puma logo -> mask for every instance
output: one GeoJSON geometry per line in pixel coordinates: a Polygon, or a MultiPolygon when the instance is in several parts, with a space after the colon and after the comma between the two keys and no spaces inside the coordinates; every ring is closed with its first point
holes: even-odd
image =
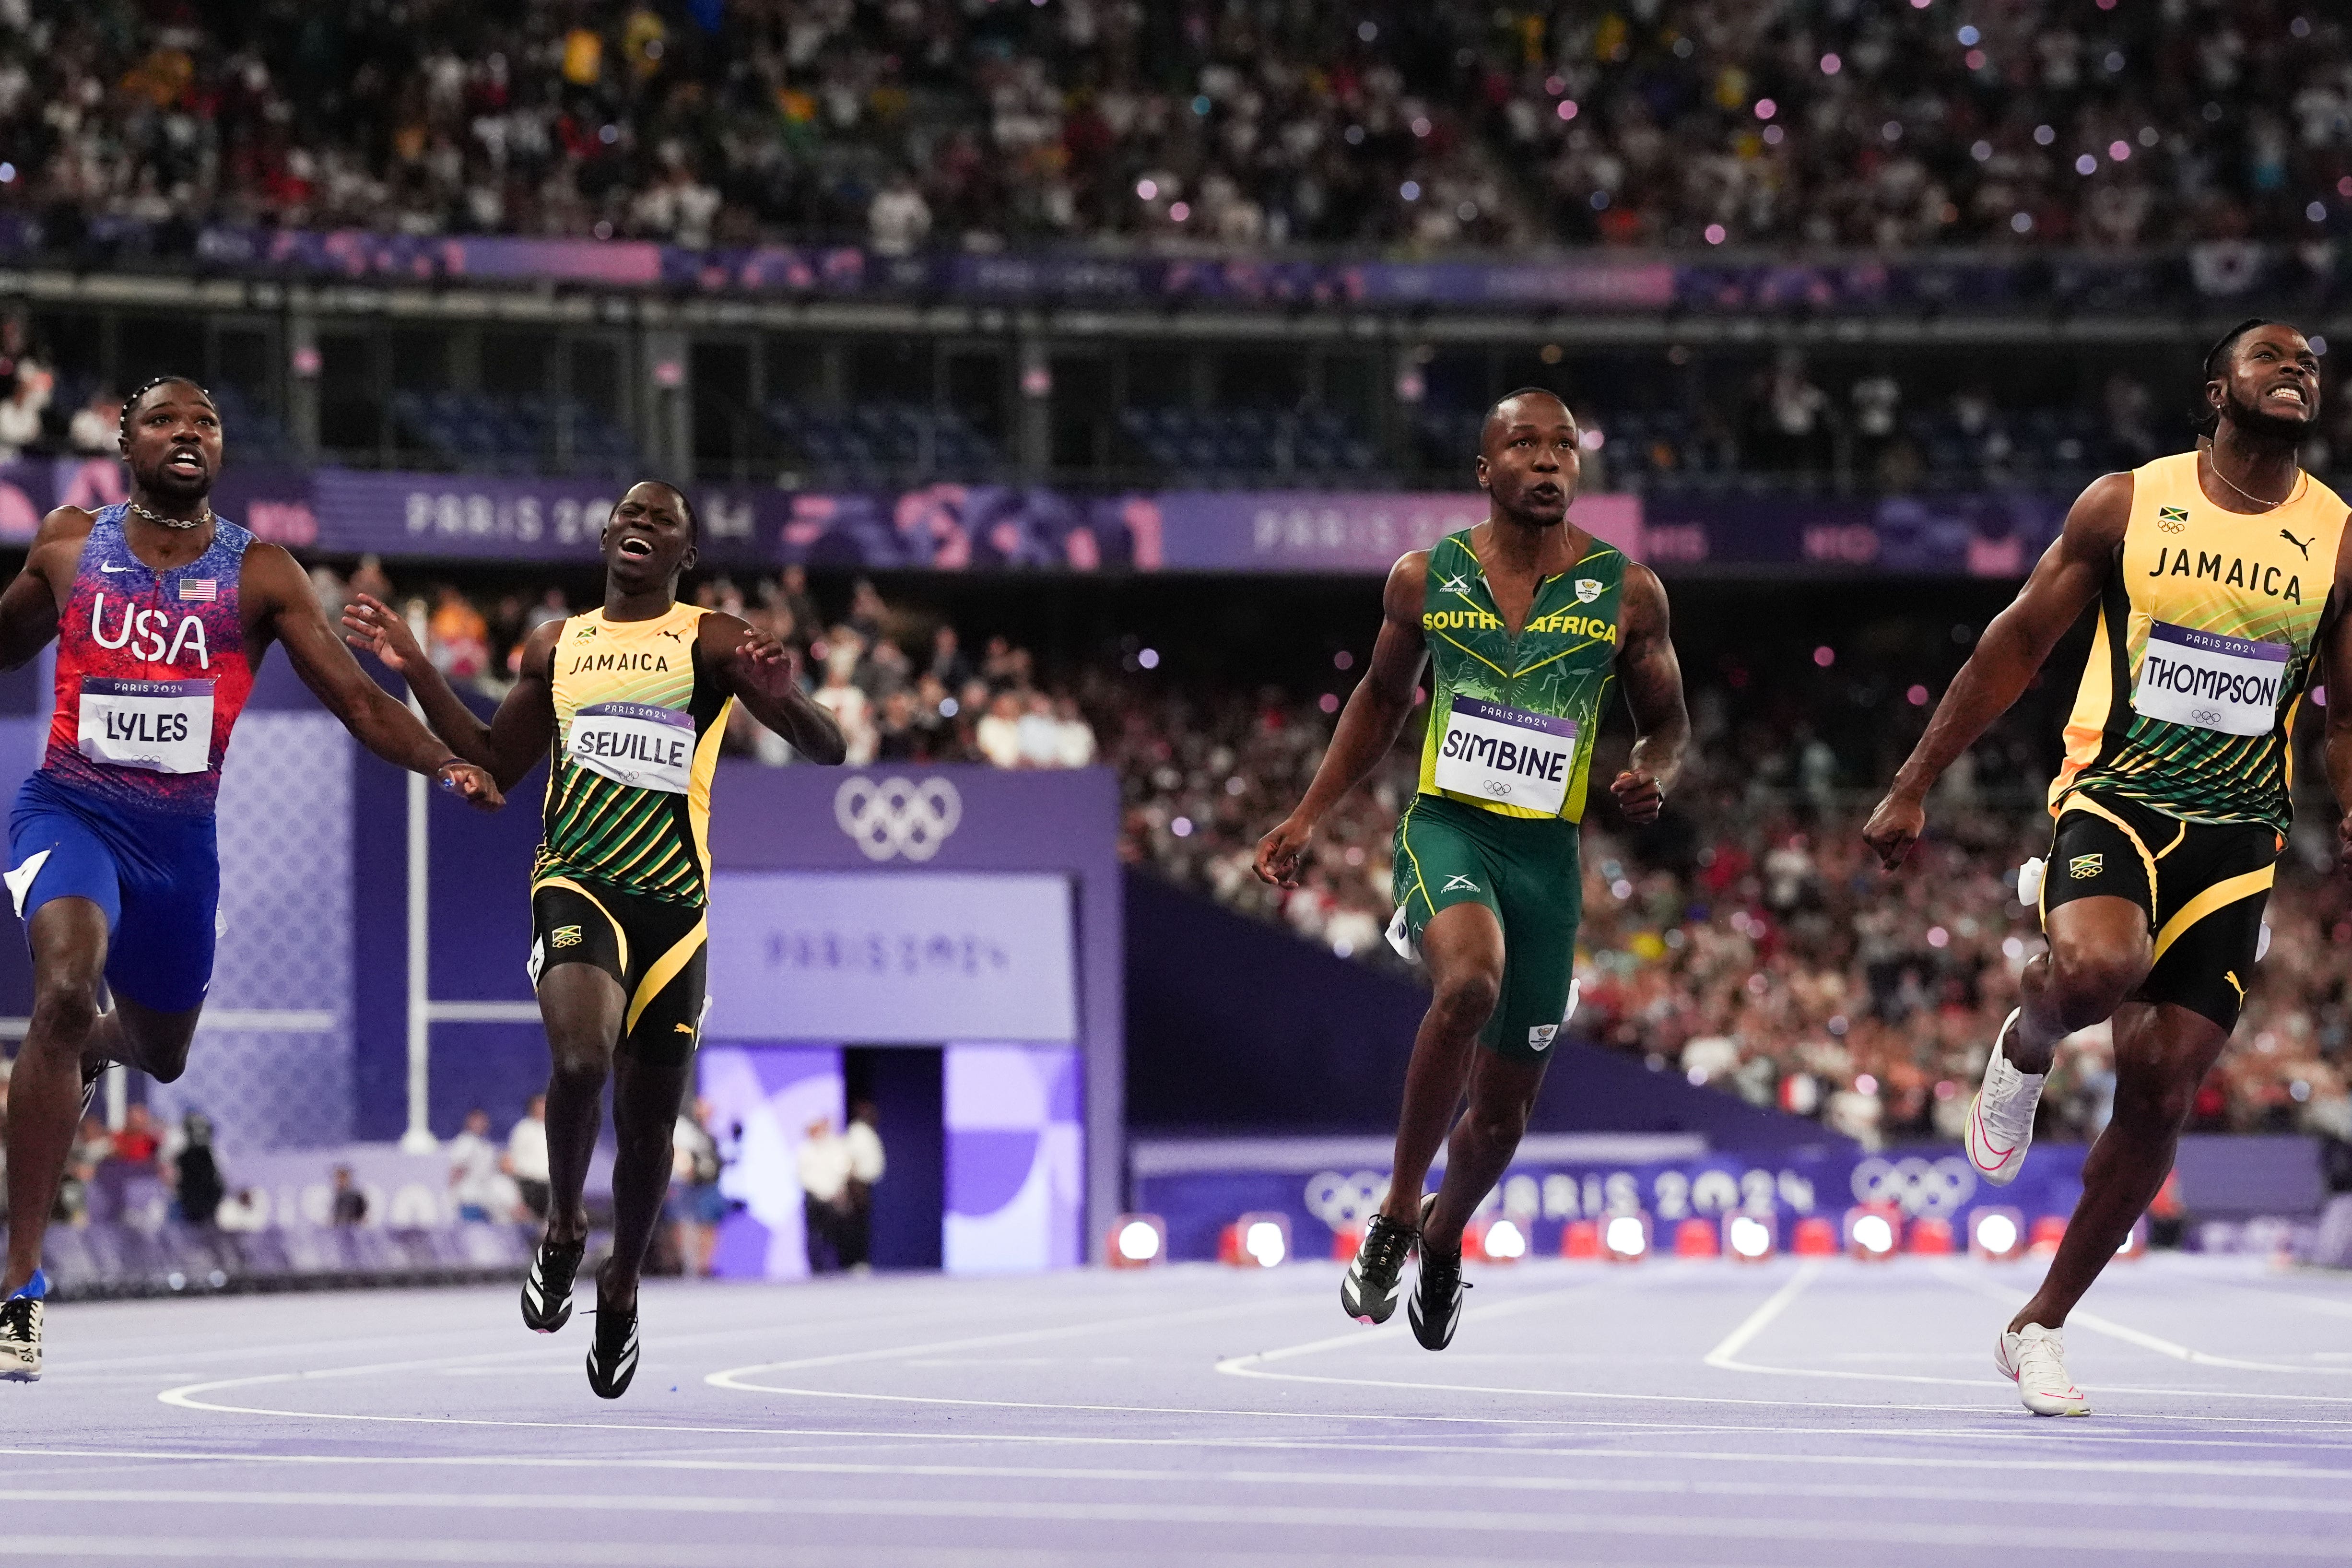
{"type": "Polygon", "coordinates": [[[2245,988],[2232,971],[2225,971],[2224,978],[2236,993],[2242,1005],[2245,997],[2245,988]]]}
{"type": "Polygon", "coordinates": [[[2304,559],[2308,560],[2308,541],[2299,539],[2289,531],[2282,528],[2279,534],[2283,539],[2295,545],[2304,559]]]}
{"type": "Polygon", "coordinates": [[[686,634],[682,628],[667,628],[661,631],[658,635],[677,640],[683,641],[686,634]]]}
{"type": "Polygon", "coordinates": [[[674,1025],[674,1032],[692,1037],[696,1032],[694,1026],[684,1022],[680,1022],[674,1025]]]}

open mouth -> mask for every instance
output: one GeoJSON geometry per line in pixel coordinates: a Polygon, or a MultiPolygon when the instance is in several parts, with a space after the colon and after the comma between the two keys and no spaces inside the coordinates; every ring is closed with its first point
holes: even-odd
{"type": "Polygon", "coordinates": [[[650,559],[654,552],[653,548],[649,542],[638,536],[624,536],[616,545],[617,553],[628,559],[640,561],[650,559]]]}
{"type": "Polygon", "coordinates": [[[164,466],[167,470],[193,476],[201,476],[205,470],[202,457],[192,450],[181,450],[173,453],[167,460],[164,466]]]}
{"type": "Polygon", "coordinates": [[[2267,395],[2270,400],[2288,402],[2298,407],[2306,406],[2306,398],[2301,387],[2294,384],[2286,384],[2273,388],[2267,395]]]}

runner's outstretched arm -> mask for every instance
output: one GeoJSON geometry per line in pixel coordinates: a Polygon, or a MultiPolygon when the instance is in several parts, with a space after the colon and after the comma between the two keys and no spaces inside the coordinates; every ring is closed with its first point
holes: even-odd
{"type": "Polygon", "coordinates": [[[1388,576],[1383,596],[1383,618],[1367,673],[1350,695],[1336,726],[1331,742],[1304,798],[1291,815],[1261,840],[1254,863],[1255,873],[1265,882],[1290,888],[1316,825],[1331,805],[1363,780],[1392,748],[1412,708],[1428,653],[1421,619],[1426,592],[1428,552],[1412,552],[1400,558],[1388,576]]]}
{"type": "Polygon", "coordinates": [[[2352,525],[2347,525],[2340,540],[2327,621],[2322,632],[2323,682],[2326,689],[2325,762],[2331,789],[2343,814],[2339,820],[2339,859],[2352,865],[2352,525]]]}
{"type": "Polygon", "coordinates": [[[37,534],[23,568],[0,595],[0,668],[15,670],[31,660],[58,633],[58,616],[56,584],[60,568],[68,580],[74,572],[91,523],[90,514],[78,508],[58,508],[47,515],[37,534]]]}
{"type": "Polygon", "coordinates": [[[2105,475],[2087,487],[2069,511],[2060,536],[2042,557],[2015,600],[1992,620],[1939,702],[1930,722],[1864,830],[1864,839],[1890,870],[1901,863],[1924,829],[1924,799],[1938,776],[2015,702],[2056,643],[2102,590],[2123,542],[2134,491],[2130,473],[2105,475]]]}
{"type": "Polygon", "coordinates": [[[242,585],[260,602],[267,634],[281,643],[299,677],[353,736],[375,754],[406,770],[437,777],[478,808],[495,811],[504,805],[504,796],[487,771],[457,757],[403,705],[383,690],[362,670],[329,626],[310,583],[294,559],[279,545],[257,542],[247,547],[242,585]]]}
{"type": "Polygon", "coordinates": [[[1637,735],[1627,767],[1612,784],[1611,790],[1628,819],[1637,824],[1654,822],[1681,768],[1690,731],[1677,655],[1671,641],[1668,602],[1663,585],[1650,568],[1629,562],[1621,601],[1622,637],[1617,661],[1637,735]]]}
{"type": "Polygon", "coordinates": [[[343,610],[345,641],[368,652],[407,681],[435,733],[463,759],[488,770],[503,791],[513,788],[548,751],[554,731],[551,672],[553,657],[563,622],[549,620],[527,636],[519,663],[519,679],[486,725],[462,700],[420,648],[406,620],[380,601],[363,593],[343,610]]]}
{"type": "Polygon", "coordinates": [[[753,717],[812,761],[830,766],[843,763],[846,754],[845,740],[833,713],[800,689],[794,657],[775,637],[757,631],[734,616],[714,612],[702,617],[698,631],[701,655],[753,717]]]}

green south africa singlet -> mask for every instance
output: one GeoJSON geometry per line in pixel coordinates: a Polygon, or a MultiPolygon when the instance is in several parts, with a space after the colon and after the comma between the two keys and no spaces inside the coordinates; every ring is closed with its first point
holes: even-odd
{"type": "Polygon", "coordinates": [[[1618,648],[1620,603],[1627,559],[1598,540],[1572,570],[1540,581],[1525,626],[1517,637],[1510,636],[1465,531],[1444,537],[1431,552],[1422,621],[1432,660],[1433,691],[1418,790],[1507,816],[1581,821],[1593,746],[1618,648]]]}

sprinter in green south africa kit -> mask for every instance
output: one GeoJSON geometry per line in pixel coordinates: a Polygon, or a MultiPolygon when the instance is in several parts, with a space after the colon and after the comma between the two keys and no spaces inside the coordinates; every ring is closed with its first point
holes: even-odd
{"type": "Polygon", "coordinates": [[[1609,787],[1629,821],[1654,822],[1679,769],[1689,730],[1664,591],[1655,575],[1568,519],[1580,471],[1580,429],[1553,394],[1528,389],[1496,403],[1483,426],[1476,476],[1491,500],[1488,521],[1401,558],[1387,579],[1382,625],[1367,675],[1348,700],[1324,759],[1300,806],[1260,842],[1255,869],[1267,882],[1292,887],[1317,822],[1390,751],[1411,712],[1425,660],[1433,688],[1418,788],[1396,831],[1394,944],[1427,963],[1433,993],[1409,1063],[1390,1190],[1342,1283],[1342,1308],[1362,1322],[1382,1322],[1393,1312],[1405,1257],[1418,1243],[1422,1265],[1408,1314],[1419,1342],[1433,1351],[1449,1344],[1462,1309],[1462,1230],[1515,1154],[1553,1044],[1574,1006],[1573,955],[1581,902],[1578,844],[1595,737],[1610,683],[1622,675],[1637,735],[1629,765],[1609,787]],[[1426,1173],[1450,1126],[1449,1162],[1439,1193],[1423,1199],[1426,1173]]]}

